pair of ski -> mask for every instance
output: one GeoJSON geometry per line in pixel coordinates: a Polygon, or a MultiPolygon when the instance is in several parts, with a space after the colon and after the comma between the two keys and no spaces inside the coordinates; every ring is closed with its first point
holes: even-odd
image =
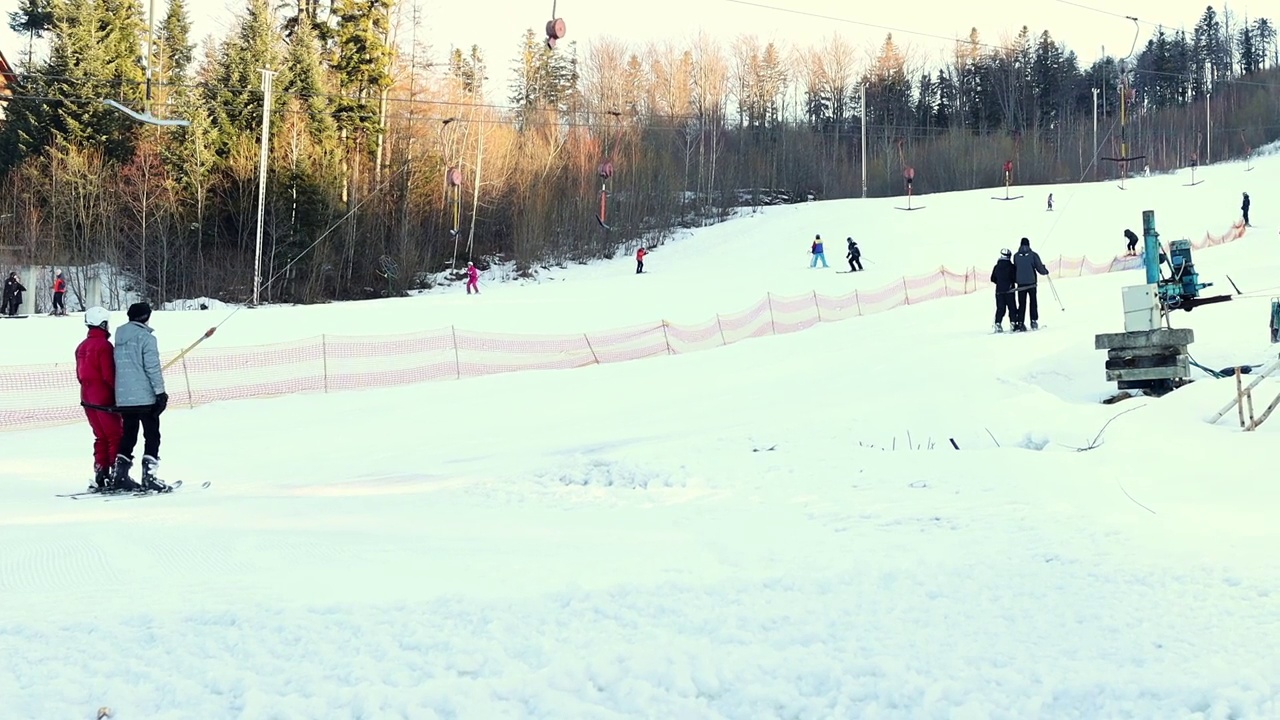
{"type": "MultiPolygon", "coordinates": [[[[110,490],[102,491],[95,488],[81,492],[55,495],[57,497],[74,499],[91,498],[100,498],[104,500],[139,498],[170,494],[182,487],[184,481],[178,480],[168,486],[167,490],[157,491],[143,489],[131,490],[110,490]]],[[[207,481],[200,485],[202,489],[211,486],[211,481],[207,481]]]]}
{"type": "Polygon", "coordinates": [[[1029,328],[1023,331],[1006,330],[998,331],[993,330],[988,334],[995,335],[1000,334],[1009,335],[1035,333],[1043,330],[1048,326],[1042,323],[1037,328],[1033,329],[1029,328]]]}

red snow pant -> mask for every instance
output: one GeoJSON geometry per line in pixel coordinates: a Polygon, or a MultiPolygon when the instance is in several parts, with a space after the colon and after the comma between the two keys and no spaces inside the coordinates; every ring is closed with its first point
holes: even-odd
{"type": "Polygon", "coordinates": [[[477,281],[472,280],[468,280],[466,284],[466,290],[467,294],[472,294],[473,287],[476,294],[479,294],[478,284],[477,281]]]}
{"type": "Polygon", "coordinates": [[[110,467],[114,464],[123,433],[123,421],[120,415],[106,411],[89,408],[84,408],[87,417],[94,434],[94,459],[95,467],[110,467]]]}

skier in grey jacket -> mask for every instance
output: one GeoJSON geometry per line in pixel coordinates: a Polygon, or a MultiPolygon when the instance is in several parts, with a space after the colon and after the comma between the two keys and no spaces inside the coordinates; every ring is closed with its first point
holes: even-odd
{"type": "Polygon", "coordinates": [[[127,475],[133,463],[133,453],[141,426],[145,439],[141,488],[162,492],[168,487],[154,475],[159,462],[160,434],[160,416],[167,406],[168,397],[165,388],[156,340],[148,323],[152,309],[145,303],[135,303],[128,308],[128,323],[117,329],[114,353],[116,376],[115,392],[116,408],[123,418],[123,434],[116,459],[116,488],[135,489],[140,486],[127,475]]]}
{"type": "Polygon", "coordinates": [[[1019,249],[1013,258],[1016,271],[1015,280],[1017,291],[1017,315],[1014,332],[1025,332],[1028,306],[1028,299],[1030,306],[1031,330],[1038,330],[1037,274],[1046,276],[1049,274],[1039,255],[1031,249],[1029,238],[1021,238],[1019,249]]]}

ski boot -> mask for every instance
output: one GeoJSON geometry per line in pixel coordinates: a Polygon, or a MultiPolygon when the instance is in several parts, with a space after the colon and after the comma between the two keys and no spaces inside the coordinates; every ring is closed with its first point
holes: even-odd
{"type": "Polygon", "coordinates": [[[144,456],[142,462],[143,471],[142,478],[142,487],[146,490],[152,492],[168,492],[170,488],[154,474],[159,462],[158,458],[150,456],[144,456]]]}
{"type": "Polygon", "coordinates": [[[117,492],[135,491],[140,490],[141,486],[129,476],[129,471],[132,466],[132,458],[122,454],[116,456],[115,473],[113,488],[117,492]]]}
{"type": "Polygon", "coordinates": [[[1039,329],[1038,321],[1032,321],[1031,326],[1031,330],[1035,331],[1039,329]]]}
{"type": "Polygon", "coordinates": [[[101,493],[110,491],[113,485],[111,472],[112,468],[108,466],[95,465],[95,474],[93,484],[89,487],[89,491],[101,493]]]}
{"type": "Polygon", "coordinates": [[[1004,332],[1003,323],[995,323],[993,327],[994,327],[994,332],[998,334],[1004,332]]]}

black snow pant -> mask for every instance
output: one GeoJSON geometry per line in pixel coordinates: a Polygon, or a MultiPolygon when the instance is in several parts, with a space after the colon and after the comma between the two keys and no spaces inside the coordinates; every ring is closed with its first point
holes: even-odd
{"type": "Polygon", "coordinates": [[[1136,252],[1137,241],[1129,241],[1127,247],[1128,252],[1131,254],[1137,253],[1136,252]]]}
{"type": "Polygon", "coordinates": [[[851,272],[863,270],[862,265],[859,258],[851,257],[847,257],[850,266],[851,272]]]}
{"type": "Polygon", "coordinates": [[[55,314],[65,314],[64,292],[53,292],[53,306],[55,314]]]}
{"type": "Polygon", "coordinates": [[[1249,207],[1242,207],[1243,221],[1246,226],[1250,225],[1249,214],[1249,207]]]}
{"type": "Polygon", "coordinates": [[[1017,322],[1024,323],[1029,319],[1032,322],[1038,322],[1038,312],[1037,289],[1033,284],[1032,286],[1018,289],[1017,294],[1017,322]],[[1029,300],[1030,317],[1027,318],[1028,302],[1029,300]]]}
{"type": "Polygon", "coordinates": [[[160,425],[160,416],[155,414],[153,406],[119,408],[123,419],[123,433],[118,452],[131,459],[138,440],[140,426],[144,436],[144,455],[149,456],[158,460],[161,440],[160,425]]]}
{"type": "Polygon", "coordinates": [[[996,304],[996,310],[994,323],[998,325],[1002,323],[1007,312],[1011,323],[1017,322],[1017,308],[1013,290],[1006,291],[997,291],[995,296],[996,304]]]}
{"type": "Polygon", "coordinates": [[[637,263],[636,274],[640,274],[643,272],[643,268],[644,264],[642,260],[638,260],[637,263]]]}

